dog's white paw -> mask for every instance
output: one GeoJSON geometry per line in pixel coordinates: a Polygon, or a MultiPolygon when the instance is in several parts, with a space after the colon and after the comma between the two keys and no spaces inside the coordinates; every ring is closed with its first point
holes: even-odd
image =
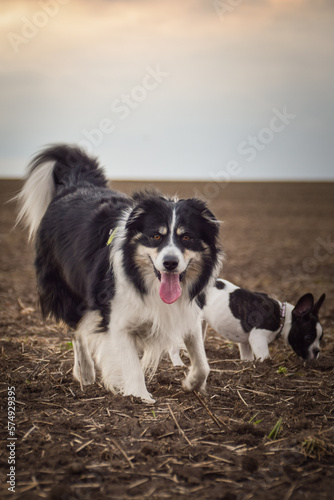
{"type": "Polygon", "coordinates": [[[182,385],[183,389],[187,391],[192,391],[194,390],[198,392],[205,393],[206,384],[206,380],[208,375],[208,373],[197,373],[197,374],[190,370],[186,378],[183,380],[182,385]]]}
{"type": "Polygon", "coordinates": [[[154,399],[150,393],[148,393],[149,397],[150,398],[141,398],[144,403],[148,404],[152,405],[150,404],[155,404],[156,400],[154,399]]]}
{"type": "Polygon", "coordinates": [[[181,359],[180,357],[178,360],[172,360],[172,363],[174,367],[184,367],[186,366],[181,359]]]}
{"type": "Polygon", "coordinates": [[[152,396],[147,390],[135,390],[131,389],[133,390],[124,390],[123,393],[124,396],[132,396],[140,398],[144,403],[149,404],[154,404],[156,401],[152,396]]]}

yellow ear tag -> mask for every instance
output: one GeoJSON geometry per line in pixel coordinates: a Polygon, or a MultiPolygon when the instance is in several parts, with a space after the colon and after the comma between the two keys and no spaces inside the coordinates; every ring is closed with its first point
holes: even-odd
{"type": "Polygon", "coordinates": [[[110,235],[107,242],[107,246],[110,246],[112,243],[116,233],[117,229],[117,226],[116,228],[110,231],[110,235]]]}

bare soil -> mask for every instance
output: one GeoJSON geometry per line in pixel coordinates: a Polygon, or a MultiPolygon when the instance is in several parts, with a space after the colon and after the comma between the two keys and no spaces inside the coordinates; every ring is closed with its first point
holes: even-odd
{"type": "MultiPolygon", "coordinates": [[[[328,295],[320,315],[325,334],[320,359],[306,364],[279,340],[271,345],[271,359],[260,364],[239,361],[237,347],[221,339],[211,330],[205,344],[211,368],[206,397],[184,392],[180,386],[185,370],[173,368],[168,360],[163,360],[149,387],[157,402],[153,407],[130,397],[126,398],[109,393],[98,382],[82,391],[72,377],[73,354],[70,331],[54,323],[42,321],[38,305],[33,264],[33,250],[27,242],[27,235],[19,229],[12,231],[15,218],[15,204],[4,204],[21,186],[17,181],[0,181],[0,281],[1,443],[0,447],[1,473],[0,497],[4,499],[143,499],[278,499],[332,499],[334,494],[334,320],[333,315],[334,271],[334,185],[322,183],[232,183],[226,186],[200,183],[163,183],[158,186],[165,193],[185,196],[216,194],[210,201],[211,210],[222,220],[222,239],[226,257],[222,276],[235,283],[294,303],[303,294],[310,291],[318,298],[324,291],[328,295]],[[10,455],[8,425],[8,387],[15,387],[15,493],[8,491],[9,460],[10,455]]],[[[113,187],[129,193],[140,184],[116,182],[113,187]]]]}

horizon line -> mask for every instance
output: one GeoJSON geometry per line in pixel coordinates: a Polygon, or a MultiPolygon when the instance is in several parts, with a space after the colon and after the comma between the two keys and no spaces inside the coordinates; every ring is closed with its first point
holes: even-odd
{"type": "MultiPolygon", "coordinates": [[[[108,182],[159,182],[164,183],[168,182],[197,183],[215,183],[219,184],[240,183],[303,183],[334,183],[334,178],[297,178],[293,179],[285,178],[263,178],[259,179],[257,178],[233,179],[225,181],[219,181],[205,178],[201,179],[182,178],[178,179],[164,178],[123,178],[125,179],[117,178],[111,178],[107,177],[108,182]]],[[[24,181],[26,177],[0,177],[0,181],[24,181]]]]}

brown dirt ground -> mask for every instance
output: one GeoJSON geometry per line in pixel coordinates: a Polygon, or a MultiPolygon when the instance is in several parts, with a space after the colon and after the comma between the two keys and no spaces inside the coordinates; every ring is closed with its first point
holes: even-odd
{"type": "MultiPolygon", "coordinates": [[[[185,196],[207,193],[217,194],[209,204],[219,218],[223,219],[222,236],[226,257],[222,276],[245,287],[266,292],[280,299],[295,302],[301,294],[310,291],[318,298],[323,291],[328,295],[320,315],[325,333],[320,359],[312,363],[304,363],[279,340],[271,346],[272,359],[262,363],[240,362],[237,347],[219,338],[211,331],[206,343],[207,353],[212,370],[208,382],[208,395],[200,398],[181,389],[182,369],[174,369],[167,360],[162,362],[149,388],[158,401],[152,408],[133,398],[111,395],[98,383],[82,391],[71,375],[73,356],[70,331],[51,322],[43,323],[38,309],[33,264],[33,251],[22,230],[12,231],[15,215],[14,204],[2,204],[17,191],[19,184],[13,181],[1,181],[0,229],[1,363],[1,498],[66,500],[71,499],[184,499],[303,499],[333,499],[334,479],[334,345],[332,300],[334,289],[333,271],[334,267],[333,230],[334,184],[234,183],[224,186],[189,183],[165,183],[159,186],[163,192],[185,196]],[[14,386],[16,397],[16,494],[8,492],[6,483],[8,471],[7,386],[14,386]],[[267,437],[279,421],[281,425],[273,439],[267,437]]],[[[113,186],[129,193],[138,183],[118,183],[113,186]]]]}

